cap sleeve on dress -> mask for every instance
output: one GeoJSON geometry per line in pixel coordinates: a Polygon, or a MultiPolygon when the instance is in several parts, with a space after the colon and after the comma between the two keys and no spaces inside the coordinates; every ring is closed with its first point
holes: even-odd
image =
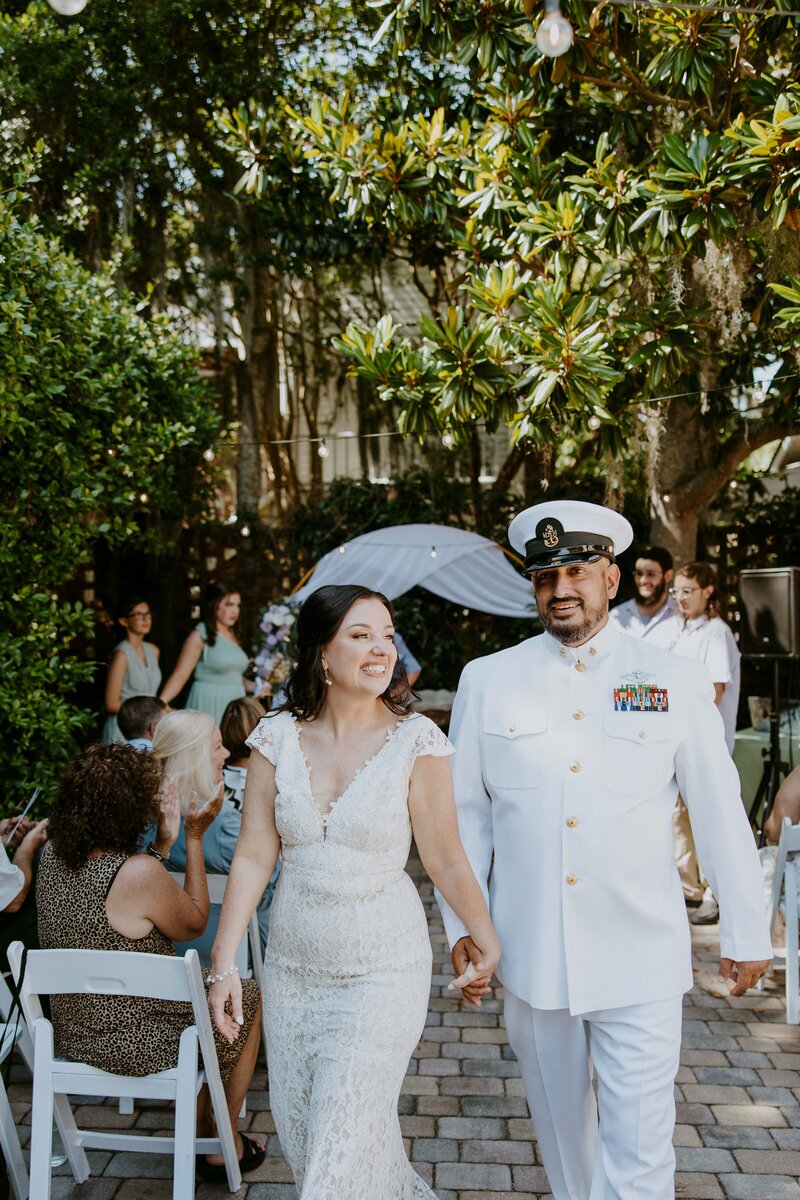
{"type": "Polygon", "coordinates": [[[413,719],[414,731],[414,757],[431,755],[437,757],[454,755],[456,749],[435,723],[421,714],[413,719]]]}
{"type": "Polygon", "coordinates": [[[264,717],[245,741],[252,750],[258,750],[273,766],[277,766],[273,734],[273,726],[275,718],[264,717]]]}

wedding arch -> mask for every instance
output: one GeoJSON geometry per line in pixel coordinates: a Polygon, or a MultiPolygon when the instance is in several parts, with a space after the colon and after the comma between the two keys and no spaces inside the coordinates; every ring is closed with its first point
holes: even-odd
{"type": "Polygon", "coordinates": [[[535,619],[537,615],[531,585],[514,569],[499,544],[475,533],[458,528],[435,524],[409,524],[383,528],[360,535],[323,556],[310,575],[292,595],[291,600],[301,602],[319,587],[330,584],[362,584],[394,599],[417,585],[457,605],[500,616],[535,619]]]}

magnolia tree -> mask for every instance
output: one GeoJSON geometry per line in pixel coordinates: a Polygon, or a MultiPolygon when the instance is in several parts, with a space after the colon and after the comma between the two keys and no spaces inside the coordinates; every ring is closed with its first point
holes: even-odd
{"type": "MultiPolygon", "coordinates": [[[[381,36],[439,85],[438,106],[409,95],[403,107],[385,105],[377,91],[366,105],[320,97],[308,109],[287,111],[311,180],[323,180],[342,222],[408,262],[420,289],[422,315],[415,329],[398,328],[390,311],[373,327],[350,325],[337,344],[400,416],[400,428],[409,435],[450,434],[457,443],[474,439],[476,427],[510,426],[515,446],[497,482],[503,487],[530,451],[544,465],[565,445],[588,442],[606,471],[609,500],[622,506],[623,465],[640,458],[649,495],[653,538],[683,557],[694,554],[699,516],[755,449],[800,429],[797,400],[800,296],[800,45],[796,4],[775,0],[766,14],[701,5],[567,2],[564,9],[575,27],[574,45],[562,59],[543,59],[534,42],[538,4],[511,0],[384,0],[381,36]]],[[[239,151],[249,187],[257,190],[270,154],[253,124],[242,132],[239,151]]]]}

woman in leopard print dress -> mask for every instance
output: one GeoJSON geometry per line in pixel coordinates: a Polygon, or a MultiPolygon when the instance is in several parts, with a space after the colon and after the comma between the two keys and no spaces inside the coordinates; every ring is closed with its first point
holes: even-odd
{"type": "MultiPolygon", "coordinates": [[[[173,791],[161,797],[161,769],[154,756],[124,745],[93,745],[65,769],[49,818],[49,843],[43,853],[36,882],[40,945],[45,948],[108,949],[174,955],[173,941],[195,937],[204,930],[210,911],[201,837],[220,811],[222,793],[198,812],[195,800],[184,822],[187,855],[185,885],[181,887],[162,864],[176,838],[181,814],[173,791]],[[147,830],[157,830],[146,854],[139,852],[147,830]]],[[[90,995],[68,995],[51,997],[56,1051],[106,1071],[140,1076],[175,1066],[182,1032],[193,1022],[192,1005],[145,998],[90,995]]],[[[233,1131],[253,1074],[259,1046],[261,1001],[257,981],[246,979],[243,1035],[232,1044],[214,1033],[233,1131]]],[[[262,1145],[235,1133],[242,1169],[253,1170],[265,1157],[262,1145]]],[[[221,1155],[198,1158],[197,1171],[205,1179],[225,1178],[221,1155]]],[[[212,1136],[213,1127],[207,1094],[201,1096],[198,1114],[198,1136],[212,1136]]]]}

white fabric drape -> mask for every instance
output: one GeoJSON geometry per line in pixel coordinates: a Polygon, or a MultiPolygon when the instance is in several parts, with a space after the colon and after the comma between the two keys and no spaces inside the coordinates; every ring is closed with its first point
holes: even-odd
{"type": "Polygon", "coordinates": [[[393,600],[417,584],[458,605],[496,615],[532,619],[537,617],[531,585],[513,567],[499,546],[487,538],[465,530],[434,524],[410,524],[379,529],[362,535],[323,556],[309,579],[292,597],[301,601],[318,588],[330,584],[360,584],[381,592],[393,600]]]}

